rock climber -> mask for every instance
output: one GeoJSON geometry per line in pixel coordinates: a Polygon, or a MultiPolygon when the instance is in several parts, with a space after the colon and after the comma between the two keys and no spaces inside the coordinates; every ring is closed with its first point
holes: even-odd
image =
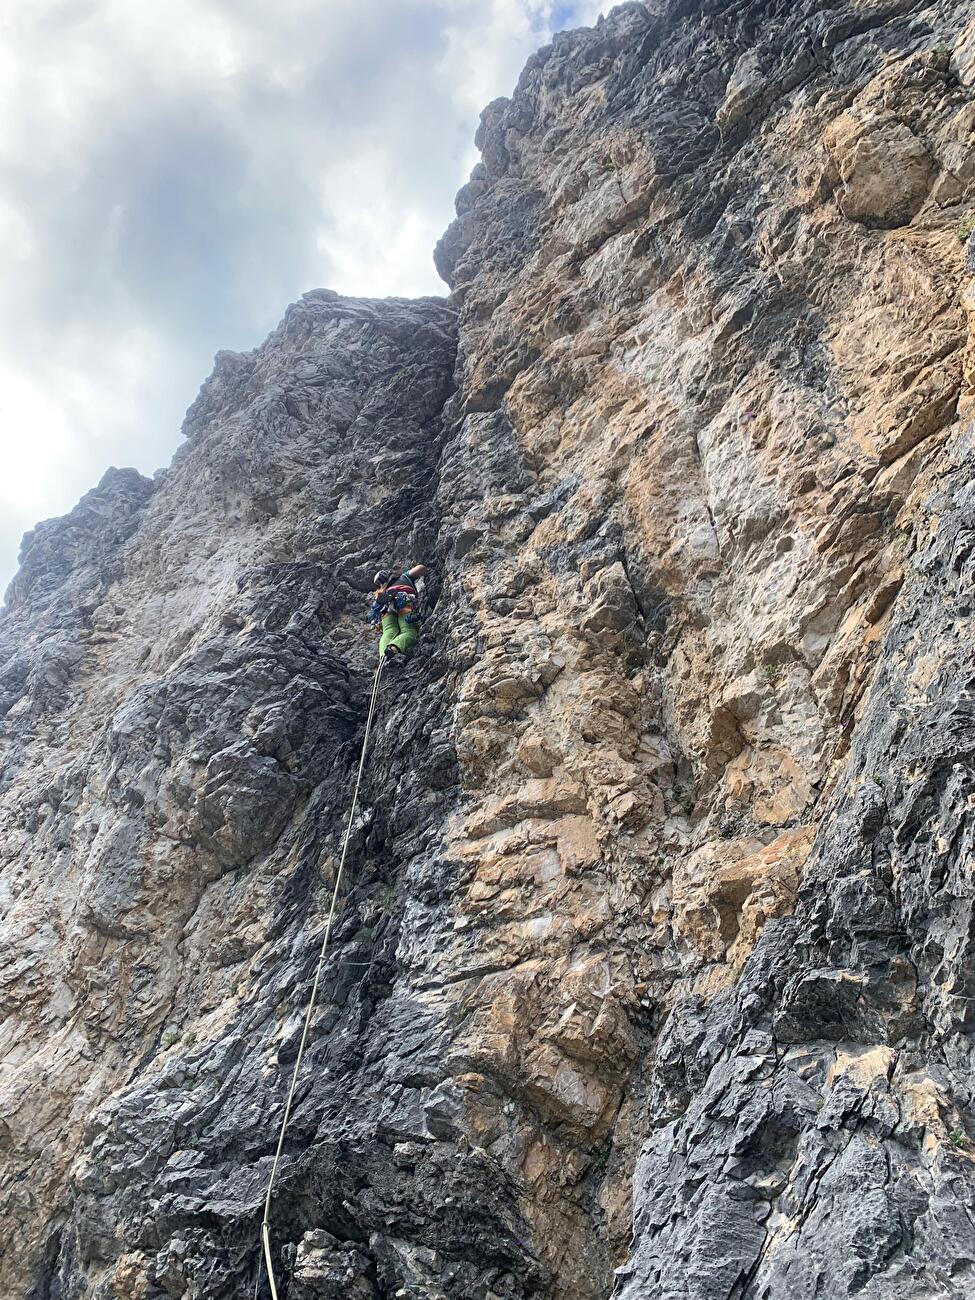
{"type": "Polygon", "coordinates": [[[399,573],[395,570],[380,570],[374,577],[375,590],[369,616],[370,623],[380,632],[380,655],[388,660],[401,656],[408,657],[418,640],[421,617],[421,597],[416,584],[416,579],[424,577],[428,570],[420,563],[399,573]]]}

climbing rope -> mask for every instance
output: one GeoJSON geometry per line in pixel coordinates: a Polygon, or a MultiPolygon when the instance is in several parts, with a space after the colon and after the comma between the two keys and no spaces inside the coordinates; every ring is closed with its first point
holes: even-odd
{"type": "MultiPolygon", "coordinates": [[[[385,659],[380,657],[372,688],[359,763],[350,810],[314,979],[305,1016],[303,1030],[294,1066],[266,1194],[261,1232],[263,1259],[266,1263],[272,1300],[279,1300],[272,1263],[270,1237],[270,1219],[273,1190],[282,1153],[300,1068],[316,1003],[318,987],[324,964],[332,926],[336,912],[345,863],[355,817],[371,728],[385,659]]],[[[261,1279],[261,1266],[260,1261],[254,1295],[257,1300],[261,1279]]]]}

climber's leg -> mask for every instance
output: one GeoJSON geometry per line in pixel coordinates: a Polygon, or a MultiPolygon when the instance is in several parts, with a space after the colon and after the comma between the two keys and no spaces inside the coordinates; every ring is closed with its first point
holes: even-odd
{"type": "Polygon", "coordinates": [[[398,621],[399,625],[399,634],[391,638],[387,643],[404,656],[408,656],[418,640],[418,628],[415,624],[411,623],[404,617],[400,617],[398,621]]]}
{"type": "Polygon", "coordinates": [[[400,634],[400,619],[395,613],[387,613],[382,618],[382,629],[379,648],[380,657],[385,655],[388,647],[400,634]]]}

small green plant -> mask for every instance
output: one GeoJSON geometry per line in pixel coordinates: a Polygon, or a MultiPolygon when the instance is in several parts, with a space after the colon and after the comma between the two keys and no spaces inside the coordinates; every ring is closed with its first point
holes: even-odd
{"type": "Polygon", "coordinates": [[[769,682],[773,684],[777,682],[781,676],[783,664],[779,663],[769,663],[764,666],[763,671],[766,678],[769,682]]]}
{"type": "Polygon", "coordinates": [[[961,1145],[965,1139],[964,1131],[956,1129],[950,1133],[950,1139],[953,1145],[957,1147],[961,1145]]]}
{"type": "Polygon", "coordinates": [[[392,912],[395,908],[398,900],[398,895],[395,885],[387,883],[380,890],[377,897],[378,903],[383,912],[388,913],[392,912]]]}
{"type": "Polygon", "coordinates": [[[685,816],[689,816],[693,813],[695,806],[695,799],[691,790],[683,790],[679,789],[675,791],[675,807],[676,811],[685,816]]]}
{"type": "Polygon", "coordinates": [[[969,214],[958,223],[957,230],[957,237],[961,243],[966,244],[975,229],[975,214],[969,214]]]}
{"type": "Polygon", "coordinates": [[[161,1043],[163,1048],[167,1049],[180,1041],[181,1035],[179,1031],[174,1029],[167,1029],[162,1036],[161,1043]]]}
{"type": "Polygon", "coordinates": [[[362,926],[353,937],[353,943],[360,944],[371,944],[374,936],[373,928],[366,926],[362,926]]]}
{"type": "Polygon", "coordinates": [[[603,166],[615,172],[620,171],[626,162],[624,153],[619,143],[615,142],[605,143],[602,147],[600,157],[603,166]]]}
{"type": "Polygon", "coordinates": [[[455,1004],[451,1012],[451,1017],[454,1025],[461,1025],[469,1018],[473,1011],[473,1007],[469,1005],[459,1004],[455,1004]]]}
{"type": "Polygon", "coordinates": [[[197,1035],[195,1031],[191,1030],[184,1035],[182,1040],[185,1047],[190,1048],[194,1047],[197,1041],[197,1035]]]}

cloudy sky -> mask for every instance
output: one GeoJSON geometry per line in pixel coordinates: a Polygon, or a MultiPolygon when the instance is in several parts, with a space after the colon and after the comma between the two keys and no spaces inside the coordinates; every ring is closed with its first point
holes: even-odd
{"type": "Polygon", "coordinates": [[[171,458],[185,411],[219,348],[246,349],[260,342],[294,298],[317,285],[362,295],[443,293],[431,261],[432,246],[452,215],[452,199],[476,159],[472,141],[480,108],[511,90],[527,56],[559,29],[594,22],[606,0],[225,0],[0,0],[0,593],[14,572],[20,536],[39,519],[62,513],[114,463],[151,473],[171,458]]]}

